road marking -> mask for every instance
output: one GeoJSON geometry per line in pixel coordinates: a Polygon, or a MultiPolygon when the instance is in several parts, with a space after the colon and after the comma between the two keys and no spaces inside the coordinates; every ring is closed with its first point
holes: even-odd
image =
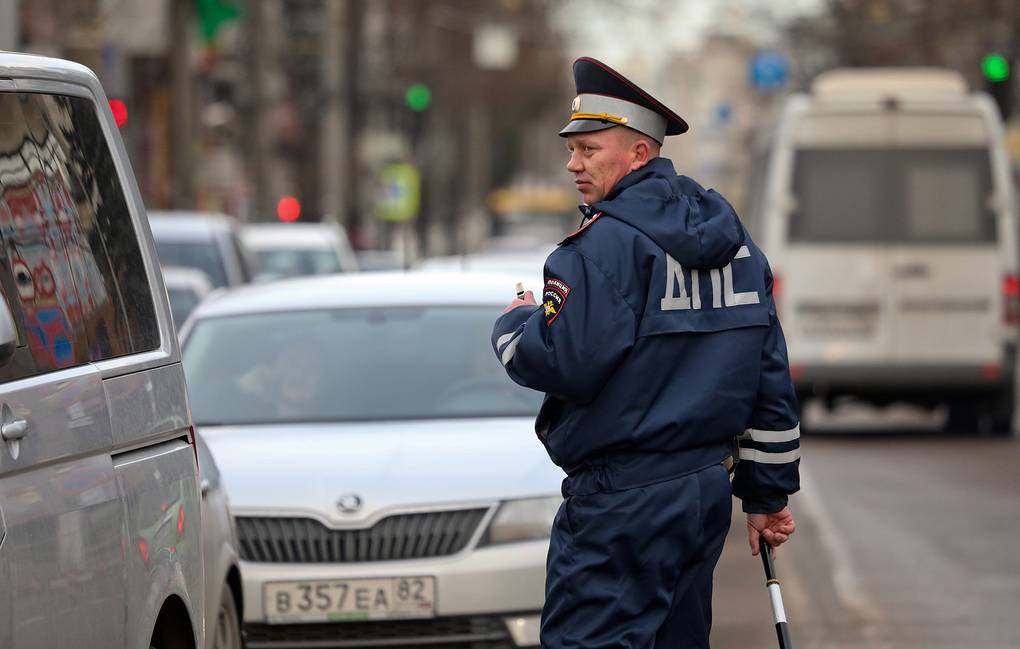
{"type": "Polygon", "coordinates": [[[836,595],[842,606],[855,612],[861,617],[866,626],[872,628],[886,617],[876,605],[873,597],[867,595],[861,585],[845,538],[838,529],[835,522],[817,490],[815,481],[802,462],[800,469],[801,490],[796,495],[799,508],[807,516],[813,520],[819,531],[819,540],[831,571],[832,581],[836,595]]]}

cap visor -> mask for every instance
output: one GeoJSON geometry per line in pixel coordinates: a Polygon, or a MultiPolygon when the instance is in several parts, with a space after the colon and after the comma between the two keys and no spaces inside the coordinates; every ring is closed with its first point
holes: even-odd
{"type": "Polygon", "coordinates": [[[558,133],[562,138],[573,133],[579,133],[599,131],[614,127],[619,125],[612,122],[599,120],[572,120],[558,133]]]}

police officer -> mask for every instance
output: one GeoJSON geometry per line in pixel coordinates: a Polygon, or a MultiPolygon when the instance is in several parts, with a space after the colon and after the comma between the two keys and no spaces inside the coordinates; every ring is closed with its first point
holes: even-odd
{"type": "Polygon", "coordinates": [[[563,502],[552,527],[541,635],[543,648],[652,648],[707,647],[711,622],[712,575],[729,528],[732,493],[742,500],[752,552],[757,553],[759,534],[776,547],[795,531],[786,497],[799,489],[799,423],[784,339],[772,294],[773,278],[766,259],[723,197],[676,173],[670,160],[658,156],[664,136],[683,134],[689,127],[681,117],[604,63],[580,57],[573,66],[577,91],[569,122],[561,132],[570,155],[567,166],[584,201],[582,225],[547,258],[540,304],[530,292],[511,303],[495,325],[491,344],[510,377],[519,384],[547,393],[535,427],[552,460],[564,469],[563,502]],[[727,470],[738,456],[732,485],[727,470]]]}

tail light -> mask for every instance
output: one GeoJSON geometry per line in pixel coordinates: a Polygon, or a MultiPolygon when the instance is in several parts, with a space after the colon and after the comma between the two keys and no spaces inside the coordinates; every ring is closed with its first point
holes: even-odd
{"type": "Polygon", "coordinates": [[[177,530],[178,536],[182,536],[184,532],[185,520],[185,509],[182,503],[179,508],[179,512],[177,520],[177,530]]]}
{"type": "Polygon", "coordinates": [[[1004,322],[1008,325],[1015,326],[1020,325],[1020,278],[1016,275],[1012,274],[1004,277],[1002,285],[1004,310],[1004,322]]]}

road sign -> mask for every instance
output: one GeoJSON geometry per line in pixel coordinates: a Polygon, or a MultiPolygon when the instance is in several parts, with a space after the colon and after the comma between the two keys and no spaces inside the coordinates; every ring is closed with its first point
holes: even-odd
{"type": "Polygon", "coordinates": [[[380,174],[380,189],[375,208],[377,217],[382,220],[397,222],[413,220],[417,217],[420,205],[420,177],[418,171],[413,165],[404,163],[397,163],[384,166],[380,174]]]}
{"type": "Polygon", "coordinates": [[[763,51],[754,55],[749,64],[749,80],[754,89],[761,92],[772,92],[780,90],[785,86],[788,77],[789,67],[784,55],[775,51],[763,51]]]}

